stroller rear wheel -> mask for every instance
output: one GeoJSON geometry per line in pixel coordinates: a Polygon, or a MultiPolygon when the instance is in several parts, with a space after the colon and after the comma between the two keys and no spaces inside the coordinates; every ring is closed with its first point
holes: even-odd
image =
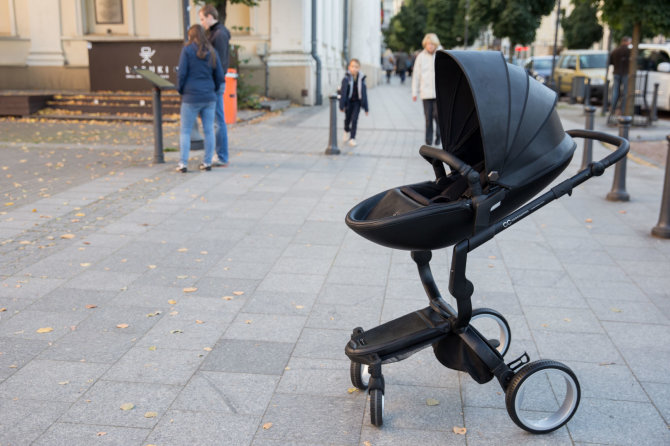
{"type": "Polygon", "coordinates": [[[369,374],[368,365],[362,364],[351,360],[350,369],[350,376],[352,384],[357,388],[361,390],[365,390],[368,388],[369,380],[369,374]]]}
{"type": "Polygon", "coordinates": [[[505,318],[498,312],[492,309],[486,308],[473,309],[470,323],[479,333],[483,335],[486,340],[503,356],[508,352],[511,340],[511,330],[509,325],[505,318]]]}
{"type": "Polygon", "coordinates": [[[382,426],[383,422],[384,399],[384,395],[382,389],[373,389],[369,391],[370,397],[370,407],[371,423],[375,426],[382,426]]]}
{"type": "Polygon", "coordinates": [[[560,362],[549,360],[539,360],[527,364],[512,378],[506,390],[506,405],[508,413],[514,422],[523,429],[529,432],[537,434],[549,433],[561,427],[569,421],[576,411],[580,400],[580,387],[577,378],[571,369],[560,362]]]}

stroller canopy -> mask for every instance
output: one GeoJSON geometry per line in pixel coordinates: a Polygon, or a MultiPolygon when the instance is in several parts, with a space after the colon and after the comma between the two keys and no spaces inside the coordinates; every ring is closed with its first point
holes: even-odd
{"type": "Polygon", "coordinates": [[[467,163],[475,167],[483,161],[486,173],[491,181],[512,189],[526,185],[571,159],[576,144],[564,131],[555,108],[557,97],[555,92],[528,76],[523,68],[506,63],[502,53],[495,51],[438,51],[435,60],[435,75],[438,115],[443,148],[467,163]]]}

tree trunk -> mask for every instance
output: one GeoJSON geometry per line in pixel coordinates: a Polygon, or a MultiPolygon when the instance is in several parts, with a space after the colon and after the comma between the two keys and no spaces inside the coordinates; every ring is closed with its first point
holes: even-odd
{"type": "Polygon", "coordinates": [[[218,1],[216,6],[219,14],[219,21],[222,25],[225,24],[226,17],[227,11],[227,0],[220,0],[218,1]]]}
{"type": "Polygon", "coordinates": [[[628,78],[626,102],[625,115],[629,116],[633,116],[635,104],[635,92],[636,80],[637,66],[638,46],[640,41],[641,29],[641,22],[635,22],[633,26],[632,44],[633,46],[631,52],[628,73],[629,73],[628,78]]]}

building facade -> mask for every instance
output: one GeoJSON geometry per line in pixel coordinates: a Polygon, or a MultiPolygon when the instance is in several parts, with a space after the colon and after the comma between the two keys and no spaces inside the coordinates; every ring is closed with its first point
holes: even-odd
{"type": "MultiPolygon", "coordinates": [[[[199,7],[190,0],[186,12],[183,0],[0,0],[0,89],[91,90],[91,77],[96,75],[92,50],[117,46],[117,52],[106,58],[116,58],[124,44],[137,43],[144,45],[127,56],[138,60],[134,66],[145,64],[148,68],[171,72],[178,62],[149,65],[157,43],[172,44],[176,49],[183,42],[185,22],[197,24],[199,7]]],[[[381,7],[379,2],[367,0],[261,0],[256,8],[229,3],[225,24],[232,31],[231,43],[237,48],[241,74],[262,93],[277,98],[286,98],[304,106],[327,101],[327,96],[335,92],[345,69],[347,58],[358,57],[372,87],[380,77],[381,7]]],[[[132,77],[131,61],[120,68],[128,79],[132,77]]]]}

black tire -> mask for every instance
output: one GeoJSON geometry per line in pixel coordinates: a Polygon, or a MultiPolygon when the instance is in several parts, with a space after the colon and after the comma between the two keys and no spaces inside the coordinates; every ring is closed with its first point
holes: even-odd
{"type": "Polygon", "coordinates": [[[384,399],[384,393],[379,389],[374,389],[370,391],[370,408],[371,424],[378,427],[383,425],[383,421],[384,399]]]}
{"type": "Polygon", "coordinates": [[[511,330],[509,325],[505,318],[498,312],[489,308],[479,308],[472,311],[471,324],[476,329],[490,341],[496,341],[491,344],[499,344],[494,346],[502,356],[505,356],[509,349],[511,341],[511,330]],[[498,333],[489,333],[487,329],[486,331],[478,329],[478,325],[475,321],[478,319],[483,319],[485,318],[492,319],[497,324],[499,331],[498,333]]]}
{"type": "Polygon", "coordinates": [[[365,390],[368,388],[369,378],[368,366],[351,360],[350,369],[350,376],[352,384],[357,388],[361,390],[365,390]]]}
{"type": "Polygon", "coordinates": [[[506,405],[508,413],[514,423],[526,431],[536,434],[543,434],[551,432],[565,425],[572,417],[576,411],[579,404],[581,391],[577,377],[571,369],[562,363],[551,360],[539,360],[527,364],[513,376],[506,390],[506,405]],[[529,416],[524,413],[524,399],[527,391],[539,390],[543,388],[554,394],[547,397],[554,402],[558,401],[558,410],[548,407],[540,409],[536,407],[529,408],[529,416]],[[545,371],[554,376],[540,376],[539,373],[545,371]],[[536,385],[539,389],[535,389],[531,387],[536,385]],[[539,418],[540,416],[544,417],[536,420],[531,418],[539,418]],[[551,415],[543,416],[552,411],[551,415]],[[529,379],[534,377],[534,383],[529,379]],[[563,377],[563,383],[558,379],[563,377]],[[531,389],[526,388],[530,385],[531,389]]]}

